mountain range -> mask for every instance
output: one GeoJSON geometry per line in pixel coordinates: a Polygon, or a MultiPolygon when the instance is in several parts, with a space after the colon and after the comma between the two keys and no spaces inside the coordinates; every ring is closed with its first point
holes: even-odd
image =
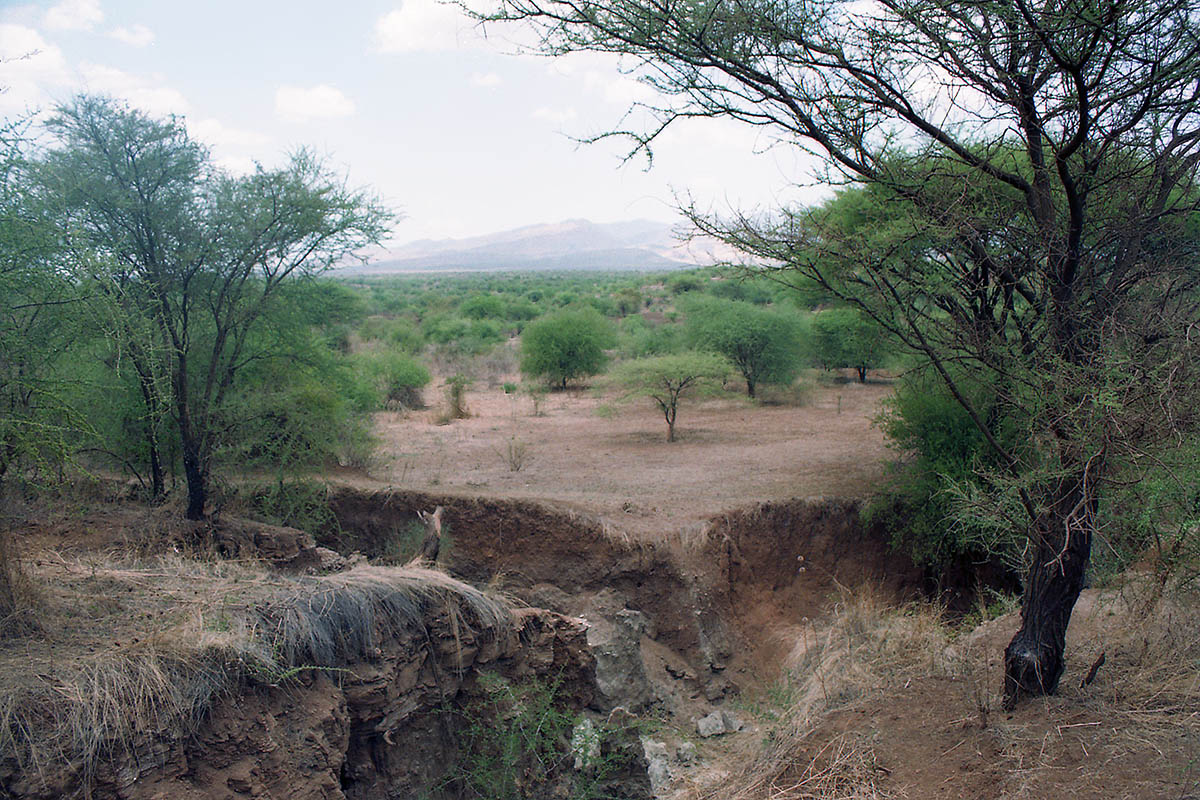
{"type": "Polygon", "coordinates": [[[731,258],[733,252],[718,241],[704,237],[681,243],[672,224],[645,220],[595,224],[587,220],[574,219],[557,223],[532,225],[486,235],[462,239],[420,240],[368,254],[371,258],[367,265],[355,264],[342,267],[339,272],[345,275],[375,275],[402,272],[451,271],[566,270],[655,270],[706,266],[731,258]]]}

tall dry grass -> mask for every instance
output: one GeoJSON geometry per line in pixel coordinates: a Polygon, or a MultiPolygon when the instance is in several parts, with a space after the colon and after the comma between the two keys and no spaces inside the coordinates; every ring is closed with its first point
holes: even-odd
{"type": "Polygon", "coordinates": [[[513,614],[507,603],[431,569],[359,566],[345,573],[320,577],[289,578],[223,563],[207,564],[178,560],[142,570],[112,566],[109,575],[148,582],[190,581],[202,587],[204,597],[216,598],[240,591],[248,602],[232,605],[200,602],[180,623],[129,643],[93,653],[0,695],[0,773],[18,771],[39,777],[61,772],[67,764],[79,793],[86,796],[101,766],[166,758],[169,743],[193,734],[217,699],[252,684],[278,686],[308,672],[321,671],[340,680],[343,665],[375,654],[389,637],[410,636],[417,646],[435,647],[428,625],[431,619],[448,617],[455,637],[470,631],[486,631],[497,639],[514,635],[513,614]]]}
{"type": "Polygon", "coordinates": [[[788,708],[756,754],[725,780],[699,795],[705,800],[873,800],[890,796],[881,784],[873,753],[867,739],[844,734],[825,743],[815,756],[803,756],[809,738],[825,714],[851,703],[873,689],[917,676],[943,673],[951,667],[946,658],[949,633],[938,608],[925,604],[896,609],[880,594],[865,588],[853,593],[845,592],[827,621],[818,626],[810,625],[787,659],[786,670],[789,677],[788,708]]]}
{"type": "Polygon", "coordinates": [[[39,607],[39,592],[24,568],[20,554],[11,538],[11,533],[0,524],[0,639],[10,636],[28,633],[38,628],[37,611],[39,607]]]}

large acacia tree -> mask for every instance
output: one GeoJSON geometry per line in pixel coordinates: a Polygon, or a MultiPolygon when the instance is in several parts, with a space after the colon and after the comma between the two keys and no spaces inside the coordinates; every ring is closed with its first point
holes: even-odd
{"type": "MultiPolygon", "coordinates": [[[[107,300],[115,338],[135,371],[146,404],[150,432],[165,414],[177,432],[188,491],[187,518],[204,517],[213,456],[227,425],[222,414],[240,372],[254,362],[288,357],[279,347],[261,347],[272,337],[255,336],[287,282],[321,272],[360,247],[381,239],[391,216],[368,193],[350,188],[308,153],[299,152],[281,169],[258,168],[246,176],[229,175],[214,166],[205,147],[189,137],[181,119],[155,119],[108,98],[84,96],[60,107],[47,126],[58,142],[42,159],[41,176],[47,198],[56,209],[78,278],[107,300]]],[[[151,457],[158,472],[157,443],[150,439],[151,457]]]]}
{"type": "Polygon", "coordinates": [[[927,359],[988,442],[998,467],[985,477],[990,490],[975,510],[1022,527],[1030,543],[1021,625],[1005,653],[1006,701],[1055,691],[1064,668],[1065,631],[1089,561],[1101,498],[1114,476],[1195,420],[1185,395],[1196,386],[1196,167],[1200,157],[1200,1],[1055,0],[1051,2],[918,0],[502,0],[491,20],[533,22],[547,52],[598,51],[626,55],[658,91],[662,102],[632,115],[646,124],[630,133],[636,148],[648,149],[663,130],[682,118],[725,117],[772,132],[783,143],[821,155],[834,177],[858,186],[825,208],[719,219],[693,214],[700,226],[749,252],[781,262],[781,280],[816,284],[868,314],[927,359]],[[1023,425],[1025,435],[1000,437],[1000,425],[1023,425]]]}

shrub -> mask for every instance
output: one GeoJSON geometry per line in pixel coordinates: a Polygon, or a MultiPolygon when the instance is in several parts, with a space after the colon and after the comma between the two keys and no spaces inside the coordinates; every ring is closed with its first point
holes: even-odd
{"type": "Polygon", "coordinates": [[[619,755],[603,745],[611,733],[603,728],[595,730],[588,742],[574,732],[580,716],[562,704],[557,685],[534,680],[518,684],[486,672],[479,677],[477,698],[450,712],[457,718],[458,758],[449,771],[445,787],[453,796],[483,800],[521,800],[532,797],[561,797],[565,800],[588,800],[611,795],[601,787],[618,768],[619,755]]]}
{"type": "Polygon", "coordinates": [[[686,315],[685,328],[688,343],[693,347],[718,353],[729,359],[745,380],[748,395],[753,398],[759,383],[790,384],[799,373],[802,358],[799,320],[795,315],[757,307],[747,302],[698,297],[687,302],[684,308],[686,315]]]}
{"type": "Polygon", "coordinates": [[[565,389],[568,381],[601,373],[608,362],[605,349],[615,344],[615,337],[610,324],[597,312],[591,309],[561,311],[531,323],[525,329],[521,338],[521,371],[528,376],[544,379],[565,389]]]}
{"type": "Polygon", "coordinates": [[[446,384],[447,414],[449,419],[463,419],[471,416],[465,404],[465,394],[470,385],[469,379],[462,375],[455,375],[447,379],[446,384]]]}
{"type": "Polygon", "coordinates": [[[386,350],[371,354],[367,362],[367,369],[379,393],[382,405],[390,409],[411,409],[425,407],[421,391],[431,380],[430,373],[424,366],[408,355],[392,350],[386,350]]]}
{"type": "Polygon", "coordinates": [[[961,561],[986,561],[995,554],[1015,567],[1020,560],[1020,541],[1004,529],[977,518],[965,518],[957,512],[955,497],[969,494],[987,468],[988,449],[981,433],[966,412],[937,377],[928,370],[918,370],[905,375],[877,421],[895,448],[907,456],[892,467],[887,484],[865,511],[867,522],[880,521],[888,528],[893,546],[909,554],[917,563],[941,572],[961,561]]]}
{"type": "Polygon", "coordinates": [[[810,335],[810,347],[817,365],[827,369],[850,367],[857,371],[859,382],[865,382],[867,370],[879,366],[888,354],[885,331],[876,324],[853,308],[836,308],[819,312],[812,316],[810,335]]]}
{"type": "Polygon", "coordinates": [[[490,318],[501,319],[506,317],[506,304],[500,296],[492,294],[475,294],[462,302],[459,307],[459,313],[470,319],[480,320],[490,318]]]}

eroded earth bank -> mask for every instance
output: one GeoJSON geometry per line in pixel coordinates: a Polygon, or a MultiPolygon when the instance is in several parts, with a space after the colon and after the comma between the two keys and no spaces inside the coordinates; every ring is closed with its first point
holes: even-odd
{"type": "Polygon", "coordinates": [[[320,501],[329,513],[314,534],[251,522],[227,512],[204,524],[182,524],[170,511],[108,501],[26,526],[24,566],[40,588],[45,615],[4,642],[0,791],[18,798],[324,798],[465,797],[598,798],[1087,797],[1186,797],[1196,750],[1196,609],[1136,592],[1085,593],[1071,631],[1072,662],[1062,695],[1003,715],[997,708],[999,653],[1017,622],[1001,608],[979,627],[945,625],[918,569],[860,522],[855,502],[826,499],[760,503],[654,536],[622,530],[613,520],[550,502],[402,491],[357,484],[329,487],[320,501]],[[442,505],[443,534],[437,565],[409,561],[426,527],[418,515],[442,505]],[[1078,680],[1103,650],[1109,661],[1094,684],[1078,680]]]}

